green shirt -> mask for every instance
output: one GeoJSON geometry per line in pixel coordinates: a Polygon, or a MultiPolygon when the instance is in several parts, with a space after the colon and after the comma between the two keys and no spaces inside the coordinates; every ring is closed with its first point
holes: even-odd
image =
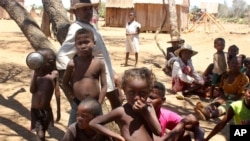
{"type": "Polygon", "coordinates": [[[237,125],[241,125],[247,122],[244,122],[248,120],[250,121],[250,109],[247,108],[244,103],[244,100],[239,100],[241,101],[236,101],[232,103],[231,102],[231,106],[234,112],[234,123],[237,125]]]}

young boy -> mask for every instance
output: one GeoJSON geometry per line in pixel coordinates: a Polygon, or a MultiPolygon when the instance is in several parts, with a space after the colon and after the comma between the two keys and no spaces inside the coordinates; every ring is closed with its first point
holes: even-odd
{"type": "Polygon", "coordinates": [[[139,45],[139,36],[141,25],[141,24],[136,21],[135,20],[135,12],[130,12],[129,15],[129,21],[126,25],[126,51],[125,64],[123,65],[128,66],[128,60],[130,51],[131,53],[135,53],[135,66],[137,65],[138,61],[139,45]]]}
{"type": "Polygon", "coordinates": [[[98,116],[102,115],[102,109],[101,104],[95,99],[90,97],[85,99],[79,104],[77,111],[77,121],[69,126],[62,140],[63,141],[85,141],[83,140],[92,141],[109,141],[111,140],[107,137],[101,134],[90,128],[89,123],[92,119],[98,116]]]}
{"type": "Polygon", "coordinates": [[[36,131],[37,135],[37,140],[45,140],[45,134],[46,132],[51,122],[53,126],[53,115],[52,110],[50,104],[50,102],[54,92],[55,92],[56,99],[57,105],[57,117],[56,121],[60,121],[60,93],[58,81],[58,73],[56,69],[56,56],[52,49],[46,48],[41,48],[36,51],[39,53],[43,56],[44,60],[44,62],[42,66],[34,71],[34,74],[31,82],[30,91],[32,93],[31,110],[31,129],[32,131],[36,131]]]}
{"type": "Polygon", "coordinates": [[[219,80],[221,76],[225,71],[226,73],[227,67],[227,62],[226,60],[227,56],[226,56],[224,51],[223,51],[225,47],[225,40],[222,38],[216,38],[214,41],[214,47],[217,51],[218,52],[214,53],[213,58],[213,64],[214,64],[212,72],[213,72],[211,88],[210,89],[210,97],[213,98],[213,96],[214,90],[216,86],[219,82],[219,80]]]}
{"type": "Polygon", "coordinates": [[[154,75],[151,71],[146,68],[133,68],[135,69],[126,70],[122,79],[122,87],[126,96],[128,102],[122,106],[115,109],[111,111],[105,115],[97,117],[90,122],[90,126],[97,131],[106,135],[114,138],[120,141],[153,141],[153,137],[152,132],[156,135],[161,135],[161,128],[156,116],[153,106],[147,103],[146,100],[152,88],[155,79],[154,75]],[[121,135],[118,134],[103,126],[105,124],[114,121],[118,124],[120,129],[121,135]]]}
{"type": "Polygon", "coordinates": [[[154,136],[154,140],[156,141],[161,140],[169,140],[173,139],[184,140],[191,140],[190,134],[189,136],[186,131],[184,135],[185,130],[191,131],[194,133],[194,137],[196,141],[201,140],[199,141],[203,140],[204,133],[199,126],[199,123],[195,116],[191,114],[183,118],[179,115],[178,114],[167,109],[162,107],[162,106],[165,101],[165,95],[166,89],[164,85],[160,82],[156,81],[152,90],[148,97],[147,102],[151,103],[153,106],[156,112],[156,114],[161,125],[162,131],[162,136],[161,138],[156,136],[154,136]],[[166,129],[170,130],[170,132],[166,132],[166,129]]]}
{"type": "Polygon", "coordinates": [[[215,135],[221,130],[222,130],[229,121],[233,118],[234,118],[234,123],[237,125],[250,125],[250,84],[248,84],[245,88],[245,92],[243,100],[236,101],[231,103],[229,108],[228,109],[226,113],[222,119],[213,129],[206,138],[205,140],[207,141],[213,137],[215,135]]]}
{"type": "Polygon", "coordinates": [[[68,126],[76,121],[76,113],[77,107],[82,100],[88,97],[95,98],[98,102],[102,104],[105,97],[106,92],[107,88],[106,76],[105,65],[101,60],[97,58],[92,55],[92,50],[95,45],[95,41],[93,33],[90,29],[86,28],[82,28],[77,31],[75,35],[75,46],[77,51],[77,55],[69,62],[64,75],[63,81],[63,85],[66,91],[74,98],[72,103],[72,107],[71,111],[68,126]],[[100,86],[99,81],[101,82],[101,90],[100,86]]]}

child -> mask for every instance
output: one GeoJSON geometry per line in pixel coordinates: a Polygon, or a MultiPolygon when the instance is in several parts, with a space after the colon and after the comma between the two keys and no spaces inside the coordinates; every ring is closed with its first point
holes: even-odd
{"type": "Polygon", "coordinates": [[[77,121],[69,126],[62,140],[63,141],[82,141],[86,140],[91,141],[108,141],[111,140],[107,137],[97,132],[89,127],[89,122],[94,118],[98,116],[102,115],[102,108],[99,102],[94,99],[89,97],[89,98],[84,99],[79,105],[77,111],[77,121]]]}
{"type": "MultiPolygon", "coordinates": [[[[203,75],[205,82],[205,89],[209,88],[212,84],[213,74],[214,63],[211,63],[204,72],[203,75]]],[[[239,52],[239,48],[235,45],[231,45],[230,47],[229,45],[227,56],[226,54],[227,58],[227,63],[226,61],[228,67],[229,64],[229,61],[233,58],[237,56],[239,52]]],[[[218,89],[212,88],[213,90],[213,92],[211,89],[209,93],[206,93],[205,97],[207,97],[214,98],[218,96],[218,89]],[[212,93],[211,95],[211,90],[212,92],[212,93]]],[[[213,87],[215,87],[214,85],[213,87]]]]}
{"type": "Polygon", "coordinates": [[[245,91],[244,98],[243,100],[236,101],[230,104],[230,106],[227,111],[223,118],[222,119],[213,129],[206,138],[205,140],[207,141],[213,137],[215,135],[221,130],[222,130],[229,121],[233,118],[234,118],[234,124],[239,125],[250,125],[250,84],[249,84],[245,87],[245,91]]]}
{"type": "Polygon", "coordinates": [[[191,57],[197,54],[197,52],[192,50],[192,48],[190,45],[186,44],[180,48],[175,51],[175,53],[178,57],[175,61],[173,65],[172,76],[172,89],[174,92],[178,92],[181,91],[183,95],[179,94],[178,96],[177,94],[177,98],[183,99],[185,97],[182,97],[189,94],[192,92],[196,92],[201,88],[204,83],[204,81],[202,77],[195,71],[192,62],[191,57]]]}
{"type": "Polygon", "coordinates": [[[36,131],[38,140],[45,140],[45,135],[46,131],[51,123],[52,123],[53,126],[53,115],[50,103],[52,97],[54,92],[55,92],[56,99],[57,105],[57,117],[56,121],[60,121],[60,93],[58,81],[58,72],[56,69],[56,56],[52,49],[46,48],[41,48],[36,51],[39,53],[43,56],[44,60],[44,62],[42,66],[34,71],[34,74],[31,82],[30,91],[32,93],[31,110],[31,129],[32,131],[36,131]]]}
{"type": "Polygon", "coordinates": [[[99,132],[112,137],[120,141],[152,141],[153,137],[152,132],[156,135],[161,135],[161,128],[156,116],[153,106],[147,103],[146,100],[153,86],[153,83],[155,79],[154,75],[151,71],[146,68],[133,68],[135,69],[126,70],[122,79],[122,87],[126,96],[127,102],[122,106],[115,109],[111,111],[105,115],[97,117],[90,122],[90,126],[99,132]],[[120,129],[121,135],[118,134],[104,127],[103,124],[115,121],[118,125],[120,129]]]}
{"type": "MultiPolygon", "coordinates": [[[[151,103],[154,107],[156,112],[156,114],[161,125],[162,131],[162,135],[161,139],[168,140],[172,139],[173,138],[178,138],[178,140],[191,140],[191,138],[188,134],[184,134],[185,129],[186,130],[193,131],[195,139],[196,140],[203,140],[204,132],[200,129],[198,120],[196,119],[194,115],[191,114],[186,117],[183,118],[179,115],[178,114],[167,109],[162,107],[162,106],[165,101],[165,91],[166,91],[165,87],[162,83],[158,82],[155,82],[152,90],[148,97],[147,102],[151,103]],[[165,131],[167,129],[171,131],[167,133],[165,131]]],[[[154,136],[154,141],[160,140],[160,137],[154,136]]]]}
{"type": "Polygon", "coordinates": [[[243,62],[244,66],[243,72],[248,76],[249,79],[250,77],[250,57],[246,57],[248,58],[245,58],[243,62]]]}
{"type": "Polygon", "coordinates": [[[230,104],[234,101],[241,99],[244,93],[244,88],[249,82],[249,80],[247,76],[240,72],[240,70],[242,66],[242,62],[241,57],[237,56],[237,57],[232,58],[229,63],[229,71],[223,74],[221,77],[219,85],[220,97],[218,97],[211,103],[207,106],[208,107],[203,106],[201,102],[196,103],[195,111],[199,117],[203,120],[207,120],[211,118],[216,118],[222,116],[227,110],[230,104]]]}
{"type": "Polygon", "coordinates": [[[65,90],[74,98],[72,103],[72,107],[69,119],[68,126],[76,121],[76,113],[77,107],[82,100],[88,97],[95,98],[98,102],[102,104],[106,93],[107,88],[106,75],[105,66],[103,62],[97,58],[92,55],[92,50],[95,45],[95,41],[93,33],[90,29],[86,28],[82,28],[77,31],[75,35],[75,46],[77,50],[77,55],[69,62],[64,74],[63,83],[65,90]],[[101,83],[101,88],[100,90],[99,78],[101,83]]]}
{"type": "Polygon", "coordinates": [[[214,41],[214,47],[217,51],[218,52],[214,53],[213,58],[213,68],[212,72],[213,72],[212,80],[212,84],[210,90],[210,97],[213,98],[213,95],[215,87],[218,83],[221,75],[225,72],[226,72],[227,68],[227,64],[225,52],[223,51],[225,46],[225,40],[222,38],[216,38],[214,41]]]}
{"type": "Polygon", "coordinates": [[[135,53],[135,66],[137,65],[138,61],[139,45],[139,36],[141,25],[141,24],[136,21],[135,20],[135,12],[130,12],[129,15],[129,21],[126,25],[126,51],[125,64],[123,65],[128,66],[128,60],[130,51],[131,53],[135,53]]]}

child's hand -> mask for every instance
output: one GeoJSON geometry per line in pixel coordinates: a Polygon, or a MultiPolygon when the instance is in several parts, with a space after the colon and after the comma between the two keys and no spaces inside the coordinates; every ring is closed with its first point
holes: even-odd
{"type": "Polygon", "coordinates": [[[147,104],[145,99],[144,98],[140,98],[142,99],[138,99],[134,104],[133,107],[132,107],[134,111],[138,112],[142,112],[143,110],[147,109],[147,104]]]}

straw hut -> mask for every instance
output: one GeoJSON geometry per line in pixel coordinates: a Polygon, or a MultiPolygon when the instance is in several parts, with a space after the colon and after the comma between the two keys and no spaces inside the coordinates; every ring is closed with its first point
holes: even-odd
{"type": "MultiPolygon", "coordinates": [[[[136,19],[142,26],[141,31],[156,31],[156,29],[160,27],[162,23],[166,13],[163,2],[162,0],[134,0],[134,7],[137,16],[136,19]]],[[[176,5],[177,21],[179,31],[181,31],[187,29],[188,29],[188,18],[190,2],[189,0],[175,0],[176,5]]],[[[169,23],[170,19],[169,12],[167,12],[167,18],[166,24],[163,28],[162,31],[168,32],[169,30],[170,32],[170,27],[169,23]]],[[[168,4],[168,0],[165,0],[165,4],[168,4]]],[[[168,11],[168,5],[167,7],[167,11],[168,11]]]]}
{"type": "Polygon", "coordinates": [[[105,25],[107,26],[114,27],[125,27],[126,23],[128,20],[128,16],[129,12],[133,10],[134,5],[133,4],[133,0],[107,0],[105,7],[106,7],[105,21],[105,25]]]}
{"type": "MultiPolygon", "coordinates": [[[[0,8],[0,19],[11,19],[9,15],[5,10],[5,8],[4,10],[1,6],[0,8]]],[[[23,6],[24,6],[24,0],[16,0],[23,6]]]]}

